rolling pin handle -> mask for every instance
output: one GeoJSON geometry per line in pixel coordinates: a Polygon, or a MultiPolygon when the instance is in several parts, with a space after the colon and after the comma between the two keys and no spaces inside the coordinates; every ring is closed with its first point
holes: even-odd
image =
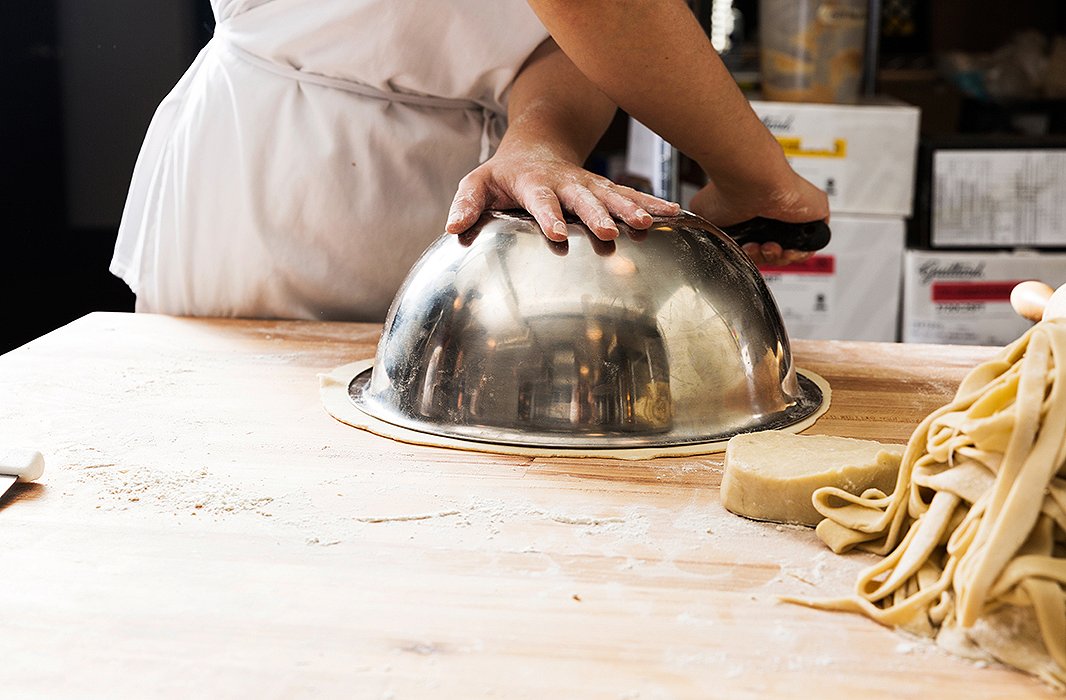
{"type": "Polygon", "coordinates": [[[44,459],[40,452],[26,449],[0,448],[0,475],[18,476],[18,481],[23,482],[33,481],[39,478],[44,472],[44,459]]]}
{"type": "Polygon", "coordinates": [[[1012,290],[1010,296],[1011,305],[1018,314],[1025,318],[1035,322],[1041,321],[1046,308],[1054,290],[1045,283],[1033,280],[1018,283],[1012,290]]]}

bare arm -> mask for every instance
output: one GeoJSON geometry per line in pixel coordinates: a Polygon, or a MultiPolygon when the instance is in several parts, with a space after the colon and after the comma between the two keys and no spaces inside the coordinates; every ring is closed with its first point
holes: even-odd
{"type": "Polygon", "coordinates": [[[548,237],[558,241],[566,237],[562,208],[575,212],[600,239],[617,238],[618,232],[613,216],[636,228],[646,228],[652,223],[651,214],[669,215],[678,213],[678,206],[621,186],[580,167],[613,118],[616,105],[583,76],[550,39],[534,52],[517,76],[508,101],[509,126],[496,154],[461,181],[449,216],[447,231],[454,233],[467,229],[485,208],[525,207],[537,220],[548,237]]]}
{"type": "Polygon", "coordinates": [[[776,141],[754,113],[683,0],[527,0],[571,61],[614,102],[701,164],[713,184],[693,200],[693,208],[718,225],[728,225],[759,215],[796,222],[828,218],[826,195],[792,171],[776,141]]]}

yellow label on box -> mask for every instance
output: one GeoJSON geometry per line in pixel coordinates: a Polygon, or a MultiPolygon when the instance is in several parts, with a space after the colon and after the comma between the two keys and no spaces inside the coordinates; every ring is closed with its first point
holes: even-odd
{"type": "Polygon", "coordinates": [[[834,139],[832,149],[803,149],[801,137],[783,136],[775,136],[782,148],[786,157],[827,158],[845,158],[847,154],[847,139],[834,139]]]}

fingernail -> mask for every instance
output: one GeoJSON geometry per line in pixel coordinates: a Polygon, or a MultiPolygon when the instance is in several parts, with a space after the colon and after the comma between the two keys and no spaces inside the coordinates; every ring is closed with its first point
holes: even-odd
{"type": "Polygon", "coordinates": [[[647,211],[639,208],[636,212],[636,216],[641,219],[650,219],[651,215],[647,211]]]}
{"type": "Polygon", "coordinates": [[[565,237],[567,234],[567,227],[564,221],[556,221],[552,227],[552,232],[558,235],[565,237]]]}

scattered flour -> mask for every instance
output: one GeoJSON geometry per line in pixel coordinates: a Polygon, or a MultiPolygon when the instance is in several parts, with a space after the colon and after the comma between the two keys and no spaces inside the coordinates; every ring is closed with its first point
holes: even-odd
{"type": "Polygon", "coordinates": [[[381,516],[371,517],[367,516],[354,518],[359,522],[372,523],[370,524],[393,522],[407,522],[425,520],[448,517],[457,515],[461,512],[457,510],[450,510],[434,513],[412,514],[389,516],[381,516]]]}
{"type": "Polygon", "coordinates": [[[895,652],[901,654],[911,654],[915,652],[917,648],[915,644],[908,642],[899,642],[895,648],[895,652]]]}
{"type": "Polygon", "coordinates": [[[178,470],[163,471],[151,468],[120,468],[114,464],[95,464],[80,468],[83,479],[94,483],[99,502],[97,508],[101,510],[125,510],[148,508],[155,512],[168,512],[174,515],[203,515],[222,516],[235,513],[251,513],[264,517],[272,517],[270,506],[274,500],[273,496],[247,493],[246,488],[224,483],[214,477],[208,469],[178,470]]]}

